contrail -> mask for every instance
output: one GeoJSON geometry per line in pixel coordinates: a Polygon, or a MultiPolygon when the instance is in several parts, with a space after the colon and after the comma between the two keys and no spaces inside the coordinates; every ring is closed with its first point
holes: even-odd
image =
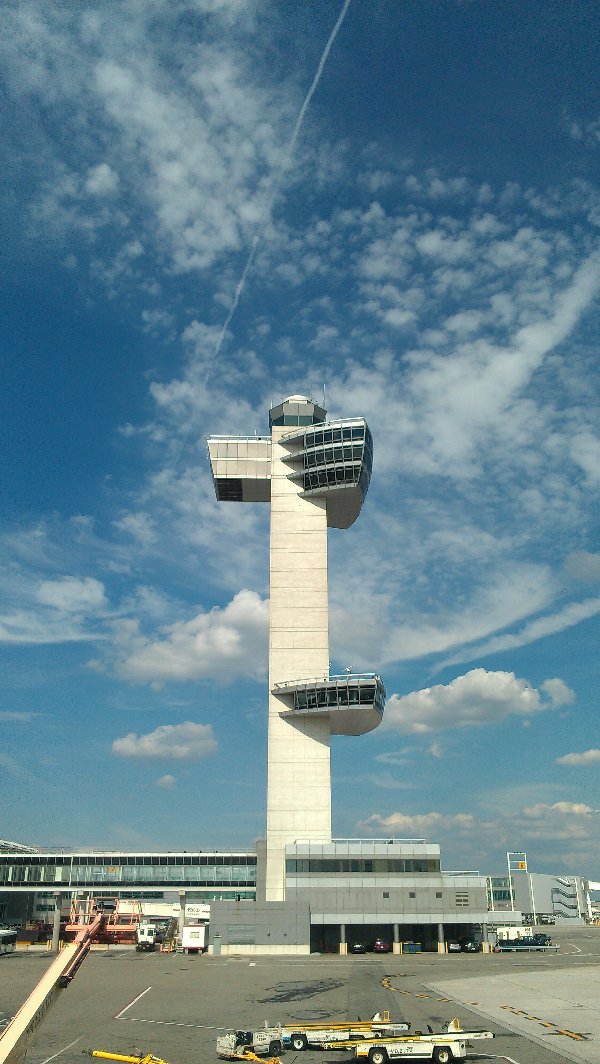
{"type": "Polygon", "coordinates": [[[282,178],[290,163],[307,109],[317,88],[330,52],[352,0],[344,0],[340,13],[327,41],[311,85],[300,109],[287,150],[275,178],[267,204],[265,220],[254,237],[248,257],[237,286],[218,339],[211,360],[206,368],[204,383],[208,380],[209,375],[220,353],[225,336],[238,305],[261,238],[270,215],[271,209],[282,178]]]}

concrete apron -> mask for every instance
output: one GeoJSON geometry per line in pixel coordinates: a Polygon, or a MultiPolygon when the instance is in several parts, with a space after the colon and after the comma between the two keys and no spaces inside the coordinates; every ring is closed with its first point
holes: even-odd
{"type": "Polygon", "coordinates": [[[579,1064],[600,1064],[600,965],[562,968],[546,972],[517,972],[428,984],[426,988],[458,1002],[482,1017],[502,1025],[551,1051],[579,1064]]]}

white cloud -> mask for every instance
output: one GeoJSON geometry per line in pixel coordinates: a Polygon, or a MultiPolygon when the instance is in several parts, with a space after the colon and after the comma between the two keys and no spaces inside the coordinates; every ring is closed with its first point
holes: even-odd
{"type": "Polygon", "coordinates": [[[541,803],[523,809],[523,816],[530,819],[536,820],[545,818],[550,814],[557,814],[560,816],[586,817],[595,812],[591,807],[584,803],[576,803],[565,801],[562,801],[551,804],[541,803]]]}
{"type": "Polygon", "coordinates": [[[596,748],[592,748],[580,753],[574,752],[561,756],[556,759],[556,764],[570,766],[590,765],[600,763],[600,749],[596,748]]]}
{"type": "Polygon", "coordinates": [[[47,580],[40,583],[36,593],[37,600],[42,604],[64,613],[85,614],[94,614],[106,608],[107,602],[103,584],[99,581],[92,577],[80,578],[66,576],[56,580],[47,580]]]}
{"type": "Polygon", "coordinates": [[[535,619],[516,632],[493,637],[486,641],[465,649],[459,654],[444,661],[444,665],[473,660],[489,654],[500,652],[526,645],[546,636],[558,633],[600,613],[600,597],[579,602],[571,603],[560,610],[535,619]]]}
{"type": "Polygon", "coordinates": [[[113,523],[115,527],[131,536],[141,547],[149,547],[156,541],[157,537],[153,521],[149,514],[141,512],[125,514],[113,523]]]}
{"type": "Polygon", "coordinates": [[[470,727],[501,722],[510,715],[529,716],[572,700],[574,695],[561,680],[550,680],[541,685],[543,691],[550,695],[550,702],[543,702],[539,692],[527,682],[508,672],[489,672],[479,667],[445,685],[439,685],[403,696],[393,695],[387,700],[382,728],[406,734],[423,734],[455,727],[470,727]]]}
{"type": "Polygon", "coordinates": [[[119,180],[118,174],[106,163],[102,163],[93,167],[88,170],[85,182],[85,191],[92,196],[105,196],[113,194],[117,191],[119,180]]]}
{"type": "Polygon", "coordinates": [[[433,811],[428,813],[411,815],[397,812],[388,815],[374,814],[357,825],[362,830],[381,830],[385,833],[394,833],[399,836],[410,837],[426,837],[440,831],[472,832],[475,825],[475,817],[471,814],[460,813],[454,814],[445,814],[433,811]]]}
{"type": "Polygon", "coordinates": [[[142,735],[138,735],[132,732],[113,741],[112,750],[115,755],[142,760],[152,760],[163,759],[197,761],[214,754],[219,749],[211,725],[199,724],[189,721],[180,724],[159,726],[152,732],[142,735]]]}
{"type": "Polygon", "coordinates": [[[118,664],[119,675],[131,681],[157,683],[212,678],[225,683],[244,675],[260,678],[264,675],[266,660],[266,637],[268,625],[268,602],[261,599],[254,591],[242,590],[223,609],[215,608],[207,613],[200,613],[190,620],[177,622],[160,629],[161,638],[155,640],[142,636],[128,628],[120,632],[122,648],[118,664]]]}
{"type": "Polygon", "coordinates": [[[544,680],[540,685],[540,689],[549,697],[552,707],[558,707],[564,705],[571,704],[575,699],[575,694],[563,681],[557,678],[544,680]]]}
{"type": "Polygon", "coordinates": [[[156,783],[157,786],[163,789],[172,789],[176,784],[176,779],[173,775],[169,774],[165,774],[158,779],[156,783]]]}

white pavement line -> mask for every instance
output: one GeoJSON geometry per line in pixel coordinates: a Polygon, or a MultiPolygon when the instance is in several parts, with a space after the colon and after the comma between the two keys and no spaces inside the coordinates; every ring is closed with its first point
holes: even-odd
{"type": "Polygon", "coordinates": [[[138,995],[123,1008],[114,1018],[117,1019],[121,1018],[127,1010],[131,1007],[145,995],[153,987],[149,986],[149,987],[138,995]]]}
{"type": "Polygon", "coordinates": [[[508,1061],[512,1064],[519,1064],[514,1059],[502,1054],[503,1055],[491,1054],[486,1054],[486,1058],[498,1059],[508,1061]]]}
{"type": "Polygon", "coordinates": [[[211,1025],[194,1024],[177,1021],[169,1021],[145,1018],[126,1017],[127,1022],[137,1022],[164,1025],[170,1025],[197,1029],[220,1030],[229,1030],[229,1028],[224,1028],[211,1025]]]}
{"type": "Polygon", "coordinates": [[[49,1062],[53,1060],[81,1040],[83,1036],[80,1036],[62,1049],[56,1053],[42,1061],[41,1064],[49,1064],[49,1062]]]}

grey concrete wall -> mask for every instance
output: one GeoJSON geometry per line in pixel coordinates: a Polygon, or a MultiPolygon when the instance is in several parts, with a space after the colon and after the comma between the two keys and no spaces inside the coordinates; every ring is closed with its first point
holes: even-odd
{"type": "Polygon", "coordinates": [[[292,889],[288,886],[287,897],[290,902],[295,894],[299,902],[303,901],[310,905],[312,922],[327,923],[369,924],[381,922],[420,923],[450,922],[455,923],[480,923],[487,918],[487,903],[485,886],[471,887],[468,891],[468,905],[456,904],[456,895],[464,891],[429,882],[422,885],[411,883],[401,887],[395,885],[342,887],[341,883],[326,889],[315,885],[308,889],[292,889]]]}
{"type": "Polygon", "coordinates": [[[259,945],[285,950],[291,947],[302,946],[308,949],[310,944],[310,916],[308,902],[295,898],[292,902],[267,902],[263,901],[215,902],[211,903],[210,930],[210,944],[214,949],[215,943],[225,947],[237,946],[244,947],[259,945]]]}

